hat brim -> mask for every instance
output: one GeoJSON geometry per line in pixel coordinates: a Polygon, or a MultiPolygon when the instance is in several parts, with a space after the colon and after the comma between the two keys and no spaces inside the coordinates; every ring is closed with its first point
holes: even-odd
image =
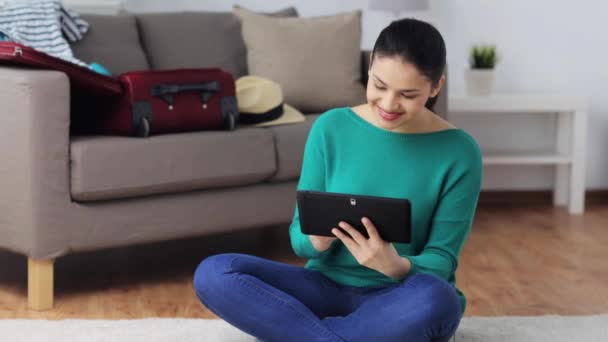
{"type": "Polygon", "coordinates": [[[293,123],[302,122],[306,121],[305,116],[299,111],[293,107],[287,104],[283,104],[283,114],[278,118],[273,120],[255,124],[247,124],[241,126],[250,126],[263,127],[277,125],[293,123]]]}

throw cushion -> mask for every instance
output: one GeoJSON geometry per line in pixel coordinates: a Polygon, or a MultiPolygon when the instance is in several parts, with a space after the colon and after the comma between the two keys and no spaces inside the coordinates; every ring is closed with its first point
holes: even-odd
{"type": "Polygon", "coordinates": [[[73,52],[76,57],[88,63],[97,62],[107,68],[112,74],[117,75],[128,71],[149,69],[149,65],[145,54],[141,45],[134,16],[130,15],[81,15],[82,18],[89,23],[89,29],[82,40],[72,43],[71,47],[73,52]]]}
{"type": "Polygon", "coordinates": [[[306,18],[272,18],[264,16],[235,5],[232,12],[241,19],[243,39],[247,48],[247,60],[249,73],[274,80],[282,86],[286,102],[304,112],[322,112],[330,108],[355,105],[365,102],[365,89],[361,81],[361,10],[329,16],[306,18]]]}
{"type": "MultiPolygon", "coordinates": [[[[144,47],[147,52],[152,68],[159,69],[192,68],[219,67],[232,73],[235,79],[247,74],[246,49],[241,34],[240,21],[231,12],[175,12],[171,13],[151,13],[138,15],[137,19],[141,34],[144,47]]],[[[280,16],[298,16],[296,8],[290,7],[273,13],[265,13],[261,15],[280,16]]]]}

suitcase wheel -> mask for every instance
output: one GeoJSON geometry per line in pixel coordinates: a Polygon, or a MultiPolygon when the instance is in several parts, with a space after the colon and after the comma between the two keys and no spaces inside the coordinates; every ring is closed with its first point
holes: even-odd
{"type": "Polygon", "coordinates": [[[231,114],[233,113],[228,113],[224,123],[224,128],[229,130],[233,130],[235,129],[236,123],[234,115],[231,114]]]}
{"type": "Polygon", "coordinates": [[[140,125],[138,126],[137,135],[137,136],[142,137],[148,137],[150,134],[150,125],[148,119],[144,117],[143,116],[140,120],[140,125]]]}

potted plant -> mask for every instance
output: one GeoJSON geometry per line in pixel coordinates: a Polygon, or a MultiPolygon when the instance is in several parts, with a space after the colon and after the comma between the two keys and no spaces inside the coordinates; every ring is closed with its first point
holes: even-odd
{"type": "Polygon", "coordinates": [[[467,93],[470,95],[489,95],[492,91],[494,83],[494,69],[498,59],[495,45],[481,44],[479,45],[475,45],[470,49],[469,60],[470,69],[466,70],[466,81],[467,93]]]}

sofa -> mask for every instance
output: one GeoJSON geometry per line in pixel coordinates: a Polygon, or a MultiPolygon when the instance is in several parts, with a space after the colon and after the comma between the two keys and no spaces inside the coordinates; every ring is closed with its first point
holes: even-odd
{"type": "MultiPolygon", "coordinates": [[[[67,254],[214,234],[260,227],[289,224],[292,220],[304,146],[310,127],[321,113],[305,113],[306,122],[266,127],[237,126],[233,131],[203,131],[153,136],[146,138],[73,134],[70,124],[76,114],[81,117],[87,113],[73,113],[69,78],[61,72],[0,66],[0,100],[2,111],[0,118],[0,247],[28,257],[28,306],[36,311],[53,308],[53,261],[67,254]]],[[[85,39],[72,46],[75,56],[81,60],[101,63],[114,74],[135,70],[219,66],[233,73],[235,79],[247,73],[246,50],[238,31],[239,22],[232,13],[181,12],[175,13],[122,14],[113,16],[89,15],[84,17],[92,26],[85,39]],[[177,37],[180,32],[195,32],[201,40],[201,46],[191,46],[177,37]],[[172,44],[184,44],[184,48],[164,48],[172,44]]],[[[361,82],[366,85],[369,51],[361,51],[361,82]]],[[[436,103],[436,112],[446,113],[445,90],[436,103]]],[[[298,15],[293,8],[277,15],[298,15]]]]}

